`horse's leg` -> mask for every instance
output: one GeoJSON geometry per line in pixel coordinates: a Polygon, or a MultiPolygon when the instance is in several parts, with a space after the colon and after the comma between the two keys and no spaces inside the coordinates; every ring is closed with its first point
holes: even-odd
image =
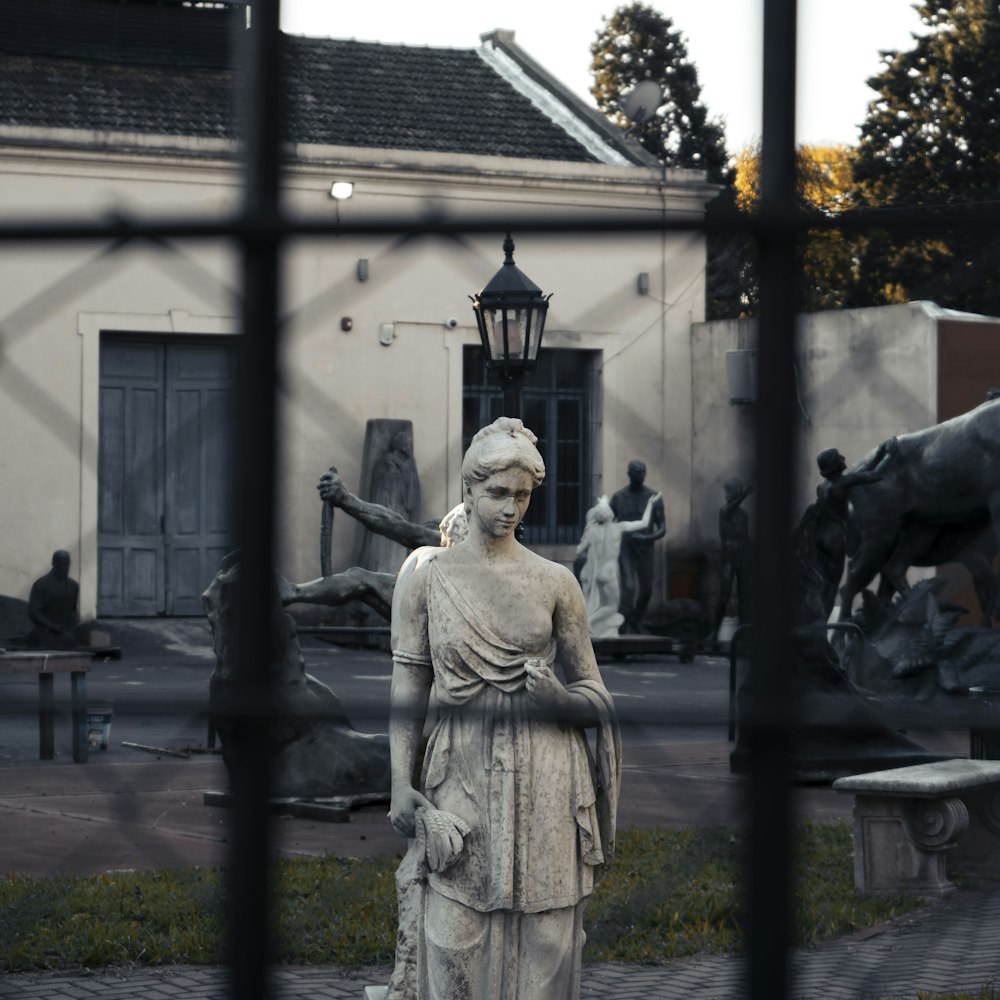
{"type": "Polygon", "coordinates": [[[862,540],[856,552],[849,560],[844,583],[840,591],[840,608],[839,621],[850,619],[855,598],[872,580],[877,572],[882,556],[882,545],[877,546],[870,541],[862,540]]]}
{"type": "Polygon", "coordinates": [[[933,526],[915,524],[911,522],[906,525],[895,548],[880,571],[879,598],[886,604],[893,593],[906,594],[912,589],[905,573],[912,565],[921,565],[921,557],[926,555],[938,537],[938,529],[933,526]]]}

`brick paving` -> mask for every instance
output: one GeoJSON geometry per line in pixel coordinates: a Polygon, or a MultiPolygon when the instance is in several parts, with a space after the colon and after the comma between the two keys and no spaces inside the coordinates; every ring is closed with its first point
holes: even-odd
{"type": "MultiPolygon", "coordinates": [[[[986,891],[963,890],[946,900],[879,929],[814,947],[793,950],[791,957],[792,997],[799,1000],[915,1000],[919,992],[930,995],[964,991],[978,996],[984,986],[1000,987],[1000,888],[986,891]]],[[[0,977],[0,997],[21,1000],[157,1000],[228,1000],[226,969],[215,967],[175,966],[156,968],[129,967],[76,974],[43,972],[0,977]]],[[[747,995],[742,983],[746,970],[744,958],[729,956],[695,956],[660,967],[607,964],[586,967],[580,1000],[740,1000],[747,995]]],[[[352,970],[318,967],[279,967],[272,972],[272,1000],[362,1000],[364,986],[386,982],[388,968],[352,970]]]]}

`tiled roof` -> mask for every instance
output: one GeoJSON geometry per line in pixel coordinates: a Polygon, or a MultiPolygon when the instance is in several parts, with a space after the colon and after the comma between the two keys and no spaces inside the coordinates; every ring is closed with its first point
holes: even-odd
{"type": "MultiPolygon", "coordinates": [[[[287,108],[286,136],[295,142],[587,162],[596,161],[593,153],[519,92],[472,49],[448,49],[284,36],[287,108]]],[[[0,124],[206,137],[234,137],[238,77],[219,46],[216,58],[170,59],[169,38],[157,49],[146,33],[137,41],[123,32],[111,43],[93,29],[74,43],[71,23],[60,33],[59,20],[49,21],[44,34],[29,25],[19,36],[0,23],[0,124]]],[[[31,0],[70,8],[78,18],[88,0],[31,0]]],[[[146,11],[163,9],[138,7],[133,16],[144,17],[146,11]]],[[[111,9],[106,4],[89,8],[101,12],[111,9]]]]}
{"type": "Polygon", "coordinates": [[[494,71],[472,50],[429,48],[291,37],[286,40],[293,69],[288,78],[292,135],[305,141],[352,145],[563,160],[591,161],[595,158],[494,71]]]}

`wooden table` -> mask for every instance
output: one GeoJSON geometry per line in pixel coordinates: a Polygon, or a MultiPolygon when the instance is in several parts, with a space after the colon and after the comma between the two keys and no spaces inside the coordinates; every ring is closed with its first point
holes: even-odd
{"type": "Polygon", "coordinates": [[[40,759],[47,760],[54,759],[54,675],[58,673],[69,674],[71,691],[72,745],[74,762],[83,763],[88,761],[87,711],[86,702],[86,674],[91,664],[92,654],[78,651],[49,651],[39,650],[0,653],[0,675],[20,673],[37,674],[39,687],[39,715],[40,759]]]}

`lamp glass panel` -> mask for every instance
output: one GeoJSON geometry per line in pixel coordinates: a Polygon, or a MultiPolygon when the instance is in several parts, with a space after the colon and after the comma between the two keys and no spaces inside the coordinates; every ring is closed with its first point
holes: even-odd
{"type": "Polygon", "coordinates": [[[530,346],[529,344],[529,360],[536,360],[538,351],[543,334],[545,321],[547,313],[547,303],[542,306],[544,307],[533,309],[533,316],[534,320],[530,346]]]}
{"type": "Polygon", "coordinates": [[[524,356],[527,317],[528,313],[524,308],[508,309],[508,342],[509,348],[508,359],[513,360],[523,360],[524,356]]]}

